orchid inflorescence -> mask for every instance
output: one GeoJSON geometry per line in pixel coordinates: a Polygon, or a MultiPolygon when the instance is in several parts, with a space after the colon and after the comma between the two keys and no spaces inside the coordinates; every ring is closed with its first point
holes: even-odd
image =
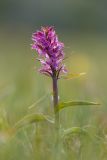
{"type": "Polygon", "coordinates": [[[58,79],[61,72],[66,73],[67,71],[64,64],[62,64],[62,62],[64,58],[64,54],[63,50],[64,48],[64,44],[58,40],[58,37],[54,29],[54,27],[50,26],[52,27],[41,27],[41,30],[34,33],[33,32],[32,39],[33,43],[31,48],[37,51],[39,56],[38,60],[40,61],[42,66],[39,70],[42,73],[48,76],[52,76],[50,77],[56,76],[58,79]]]}

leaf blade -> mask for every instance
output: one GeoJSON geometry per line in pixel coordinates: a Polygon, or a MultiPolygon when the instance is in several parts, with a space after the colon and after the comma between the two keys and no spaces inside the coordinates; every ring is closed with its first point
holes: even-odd
{"type": "Polygon", "coordinates": [[[68,101],[70,102],[65,102],[59,103],[57,107],[56,108],[56,112],[57,112],[65,108],[72,106],[75,106],[84,105],[82,106],[87,105],[100,105],[100,104],[95,102],[81,101],[68,101]]]}
{"type": "Polygon", "coordinates": [[[87,73],[83,72],[81,73],[77,73],[75,74],[71,73],[65,76],[62,76],[63,79],[70,80],[71,79],[80,77],[86,74],[87,73]]]}
{"type": "Polygon", "coordinates": [[[69,128],[65,130],[64,129],[63,137],[68,135],[75,134],[85,134],[86,132],[83,128],[77,127],[71,127],[73,128],[69,128]]]}

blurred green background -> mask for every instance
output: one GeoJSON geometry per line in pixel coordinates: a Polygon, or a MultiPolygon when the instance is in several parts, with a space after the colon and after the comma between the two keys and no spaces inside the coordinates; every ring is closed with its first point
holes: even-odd
{"type": "Polygon", "coordinates": [[[35,160],[33,159],[42,160],[46,159],[49,160],[54,160],[53,137],[53,131],[49,129],[53,127],[42,122],[39,127],[38,139],[37,136],[37,128],[36,124],[24,128],[14,135],[10,132],[15,123],[29,113],[43,113],[53,115],[52,101],[50,93],[52,92],[51,79],[39,74],[37,70],[39,67],[39,63],[35,61],[36,52],[32,51],[30,44],[32,43],[31,38],[32,33],[42,26],[50,25],[55,26],[57,34],[59,35],[59,39],[65,44],[65,53],[68,58],[65,63],[69,71],[73,73],[86,72],[87,74],[80,78],[67,81],[63,80],[59,80],[59,93],[61,101],[78,100],[96,101],[101,103],[101,107],[81,107],[69,108],[61,112],[61,120],[62,126],[66,129],[73,126],[86,127],[89,133],[92,138],[79,135],[74,135],[65,142],[63,150],[61,148],[61,155],[59,156],[59,160],[107,160],[107,111],[106,107],[107,101],[107,75],[106,73],[107,67],[107,0],[101,0],[56,0],[53,1],[49,0],[17,0],[0,0],[0,160],[35,160]],[[37,102],[31,109],[28,107],[37,102]]]}

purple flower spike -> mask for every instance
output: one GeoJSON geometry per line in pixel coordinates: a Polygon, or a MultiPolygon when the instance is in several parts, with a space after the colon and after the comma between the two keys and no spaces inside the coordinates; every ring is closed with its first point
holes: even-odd
{"type": "Polygon", "coordinates": [[[59,78],[60,71],[61,72],[66,73],[65,65],[62,64],[62,62],[64,58],[63,47],[64,49],[64,44],[58,41],[58,37],[55,32],[54,27],[50,26],[52,27],[41,27],[41,30],[34,33],[33,32],[32,39],[33,43],[31,48],[37,51],[40,58],[37,59],[41,62],[42,67],[39,71],[44,74],[52,77],[55,76],[58,78],[59,78]]]}

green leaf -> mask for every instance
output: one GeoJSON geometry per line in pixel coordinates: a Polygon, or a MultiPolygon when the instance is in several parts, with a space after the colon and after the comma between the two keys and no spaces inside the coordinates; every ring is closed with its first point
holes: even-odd
{"type": "Polygon", "coordinates": [[[32,114],[25,116],[25,117],[17,122],[14,127],[17,129],[25,126],[26,125],[37,122],[48,121],[46,122],[54,123],[54,122],[49,116],[41,114],[32,114]]]}
{"type": "Polygon", "coordinates": [[[86,74],[87,73],[83,72],[81,73],[77,73],[75,74],[71,73],[65,76],[62,76],[61,78],[69,80],[75,78],[77,78],[86,74]]]}
{"type": "Polygon", "coordinates": [[[89,105],[99,105],[99,103],[93,102],[79,101],[72,101],[68,102],[63,102],[58,104],[56,108],[56,112],[61,110],[67,107],[73,106],[77,106],[82,105],[80,106],[89,105]]]}
{"type": "Polygon", "coordinates": [[[78,127],[73,127],[65,130],[64,130],[62,138],[69,135],[74,134],[86,134],[88,132],[82,128],[78,127]]]}

